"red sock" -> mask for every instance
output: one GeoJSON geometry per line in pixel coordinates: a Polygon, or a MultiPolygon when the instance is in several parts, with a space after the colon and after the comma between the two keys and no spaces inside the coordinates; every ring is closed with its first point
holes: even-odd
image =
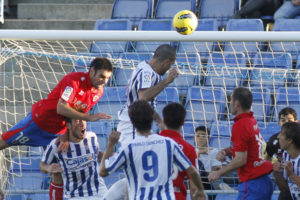
{"type": "Polygon", "coordinates": [[[52,181],[50,185],[49,194],[50,200],[63,200],[63,184],[54,184],[52,181]]]}

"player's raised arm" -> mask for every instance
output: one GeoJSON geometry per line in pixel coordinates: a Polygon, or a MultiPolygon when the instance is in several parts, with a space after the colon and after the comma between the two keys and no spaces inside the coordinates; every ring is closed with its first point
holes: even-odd
{"type": "Polygon", "coordinates": [[[194,166],[191,165],[186,171],[189,174],[190,178],[190,179],[196,187],[196,190],[191,197],[192,197],[192,200],[200,200],[198,199],[204,200],[206,199],[204,191],[204,188],[202,183],[201,178],[197,170],[194,166]]]}

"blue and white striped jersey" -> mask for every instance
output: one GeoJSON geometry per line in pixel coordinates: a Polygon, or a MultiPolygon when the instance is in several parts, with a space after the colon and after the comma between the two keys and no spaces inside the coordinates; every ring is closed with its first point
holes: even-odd
{"type": "MultiPolygon", "coordinates": [[[[293,172],[298,176],[300,176],[300,155],[296,158],[295,159],[291,158],[287,151],[284,151],[282,157],[282,163],[284,163],[286,161],[290,161],[293,165],[293,172]]],[[[291,195],[293,199],[294,200],[300,200],[300,188],[293,182],[288,178],[286,174],[286,170],[284,169],[283,173],[283,177],[288,181],[288,185],[290,190],[291,195]]]]}
{"type": "MultiPolygon", "coordinates": [[[[128,114],[128,107],[135,101],[139,99],[138,95],[138,91],[141,89],[146,89],[151,87],[155,85],[160,81],[160,77],[152,68],[146,61],[139,63],[138,67],[134,70],[132,74],[129,82],[127,86],[127,101],[126,103],[120,111],[119,114],[119,120],[126,121],[130,121],[128,114]]],[[[155,110],[156,104],[156,98],[154,98],[150,103],[155,110]]]]}
{"type": "Polygon", "coordinates": [[[99,147],[96,134],[92,132],[86,132],[83,140],[77,143],[70,142],[69,147],[67,153],[57,153],[57,149],[59,144],[55,144],[56,139],[52,140],[45,151],[42,158],[42,162],[48,164],[55,163],[59,163],[63,169],[62,175],[64,184],[64,194],[66,198],[80,197],[95,196],[103,194],[107,191],[104,181],[99,175],[99,166],[98,159],[99,147]]]}
{"type": "Polygon", "coordinates": [[[155,134],[148,135],[148,137],[137,135],[135,139],[129,144],[123,148],[121,150],[118,154],[111,157],[105,161],[107,172],[111,173],[119,169],[124,169],[129,185],[129,199],[150,199],[154,200],[159,199],[164,200],[175,199],[173,185],[171,175],[172,177],[173,163],[181,171],[185,170],[192,165],[180,148],[172,139],[155,134]]]}

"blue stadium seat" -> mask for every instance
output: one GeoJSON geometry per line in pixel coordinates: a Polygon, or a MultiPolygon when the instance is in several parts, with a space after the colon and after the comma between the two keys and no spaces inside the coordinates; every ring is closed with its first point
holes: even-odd
{"type": "Polygon", "coordinates": [[[214,52],[208,60],[207,67],[207,76],[204,83],[205,86],[214,87],[223,87],[227,89],[227,90],[231,90],[239,86],[242,86],[244,82],[248,77],[247,74],[246,63],[246,59],[244,53],[232,52],[214,52]]]}
{"type": "MultiPolygon", "coordinates": [[[[206,59],[209,57],[209,53],[210,53],[214,50],[215,44],[212,42],[180,42],[178,43],[177,52],[180,53],[185,53],[183,52],[189,53],[194,52],[198,52],[201,58],[202,59],[206,59]]],[[[216,19],[199,19],[198,21],[198,25],[196,31],[218,31],[218,23],[216,19]]]]}
{"type": "Polygon", "coordinates": [[[113,5],[111,18],[114,19],[128,19],[132,21],[133,22],[133,26],[136,26],[139,21],[139,20],[144,19],[150,18],[152,17],[153,7],[153,0],[115,0],[113,5]]]}
{"type": "Polygon", "coordinates": [[[182,134],[185,135],[185,134],[190,135],[194,135],[195,131],[195,129],[199,126],[200,126],[202,125],[198,123],[194,123],[191,121],[185,121],[184,126],[182,128],[182,134]]]}
{"type": "Polygon", "coordinates": [[[235,0],[200,0],[199,3],[199,18],[214,18],[218,20],[218,26],[220,26],[224,27],[229,19],[232,18],[233,14],[238,9],[234,7],[236,6],[235,0]]]}
{"type": "Polygon", "coordinates": [[[168,103],[175,102],[179,103],[179,97],[177,88],[173,87],[166,87],[162,92],[158,94],[157,99],[157,101],[156,110],[159,115],[162,116],[162,111],[163,109],[168,103]]]}
{"type": "Polygon", "coordinates": [[[87,122],[87,131],[91,131],[96,133],[96,135],[109,135],[113,129],[114,128],[114,124],[113,124],[112,120],[100,120],[96,122],[87,122]]]}
{"type": "Polygon", "coordinates": [[[278,115],[281,110],[286,107],[290,107],[294,109],[295,109],[296,113],[300,113],[300,99],[299,97],[300,91],[298,87],[282,87],[278,89],[275,94],[275,99],[273,117],[273,121],[278,121],[278,115]]]}
{"type": "MultiPolygon", "coordinates": [[[[4,198],[7,200],[27,200],[27,195],[23,194],[11,194],[9,195],[8,195],[4,198]]],[[[48,196],[49,198],[49,195],[48,196]]]]}
{"type": "Polygon", "coordinates": [[[277,122],[267,122],[269,123],[258,122],[258,127],[259,125],[260,132],[266,143],[267,142],[268,142],[270,137],[275,134],[279,132],[280,132],[281,128],[278,124],[277,122]]]}
{"type": "Polygon", "coordinates": [[[300,87],[300,69],[299,71],[300,67],[300,54],[297,59],[296,66],[296,73],[294,73],[293,78],[294,79],[293,84],[294,87],[300,87]]]}
{"type": "Polygon", "coordinates": [[[185,106],[187,112],[186,119],[188,121],[195,121],[199,122],[208,127],[215,121],[219,120],[224,115],[226,103],[226,94],[223,88],[213,88],[197,86],[194,86],[189,88],[185,106]]]}
{"type": "MultiPolygon", "coordinates": [[[[286,52],[291,53],[293,60],[296,60],[298,56],[300,53],[300,42],[283,42],[285,43],[277,42],[271,42],[270,47],[270,51],[277,52],[286,52]]],[[[300,31],[300,19],[277,19],[274,24],[273,31],[300,31]]]]}
{"type": "Polygon", "coordinates": [[[217,194],[217,195],[215,199],[216,200],[232,200],[237,199],[238,195],[239,194],[217,194]]]}
{"type": "MultiPolygon", "coordinates": [[[[106,41],[97,41],[92,43],[90,49],[90,53],[98,54],[109,53],[114,57],[118,57],[120,53],[126,51],[130,48],[130,44],[128,42],[124,41],[120,42],[106,41]]],[[[126,30],[131,31],[132,23],[127,19],[100,19],[96,21],[94,29],[97,30],[126,30]]]]}
{"type": "Polygon", "coordinates": [[[213,137],[229,137],[231,136],[232,126],[232,121],[215,121],[212,125],[210,131],[210,136],[213,137]]]}
{"type": "Polygon", "coordinates": [[[196,6],[196,1],[194,0],[158,0],[156,5],[155,12],[155,16],[153,16],[157,19],[173,19],[176,13],[182,10],[190,10],[194,12],[195,14],[196,6]]]}
{"type": "Polygon", "coordinates": [[[95,57],[99,56],[104,57],[110,59],[112,58],[112,55],[109,53],[96,53],[84,52],[81,52],[77,53],[77,55],[79,58],[75,60],[73,60],[73,64],[74,63],[72,72],[87,72],[92,61],[95,57]]]}
{"type": "Polygon", "coordinates": [[[43,147],[37,147],[29,146],[28,149],[28,157],[40,157],[42,156],[44,151],[43,147]]]}
{"type": "Polygon", "coordinates": [[[271,108],[272,104],[271,99],[271,93],[269,89],[268,88],[254,87],[250,88],[250,89],[252,93],[253,97],[252,110],[257,121],[265,121],[263,122],[269,121],[269,120],[271,116],[271,108]]]}
{"type": "Polygon", "coordinates": [[[7,187],[11,190],[15,190],[16,188],[22,190],[33,190],[42,189],[43,187],[44,180],[48,178],[47,174],[43,174],[40,170],[40,166],[41,158],[39,157],[20,157],[22,158],[14,157],[10,169],[10,174],[12,174],[13,175],[9,177],[9,181],[10,185],[7,187]]]}
{"type": "MultiPolygon", "coordinates": [[[[261,19],[230,19],[227,24],[226,27],[226,31],[264,31],[264,27],[263,23],[261,19]]],[[[224,51],[237,52],[244,52],[247,57],[250,62],[254,57],[258,51],[262,49],[262,43],[252,42],[225,42],[224,47],[224,51]]]]}
{"type": "MultiPolygon", "coordinates": [[[[173,30],[172,21],[173,20],[167,19],[144,19],[146,20],[141,20],[138,26],[138,30],[147,31],[168,31],[173,30]]],[[[172,44],[169,42],[143,42],[141,41],[136,43],[134,48],[136,52],[145,52],[150,53],[154,52],[159,45],[164,44],[172,44]]]]}
{"type": "Polygon", "coordinates": [[[292,59],[291,54],[287,53],[273,52],[272,53],[268,52],[260,52],[262,53],[257,53],[254,60],[253,67],[251,73],[251,84],[250,82],[251,87],[256,86],[262,87],[266,87],[270,89],[272,94],[277,88],[281,87],[284,87],[286,83],[292,81],[287,79],[290,79],[291,76],[288,72],[287,74],[285,69],[292,69],[292,59]]]}
{"type": "Polygon", "coordinates": [[[121,108],[126,102],[126,88],[124,87],[105,87],[104,89],[104,93],[102,97],[97,104],[96,104],[91,112],[94,113],[98,113],[100,112],[108,114],[112,116],[112,120],[118,120],[118,112],[121,108]]]}
{"type": "Polygon", "coordinates": [[[38,194],[30,194],[28,195],[28,199],[26,200],[40,200],[45,199],[43,200],[48,199],[49,199],[49,194],[47,193],[42,193],[38,194]]]}
{"type": "Polygon", "coordinates": [[[209,146],[220,150],[226,148],[228,148],[230,145],[230,137],[222,136],[219,137],[213,136],[210,139],[209,146]]]}

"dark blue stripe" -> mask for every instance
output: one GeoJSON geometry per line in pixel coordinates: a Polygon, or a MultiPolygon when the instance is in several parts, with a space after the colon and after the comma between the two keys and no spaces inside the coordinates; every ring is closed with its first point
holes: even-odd
{"type": "MultiPolygon", "coordinates": [[[[109,172],[117,170],[115,168],[118,163],[119,163],[120,159],[124,156],[124,160],[125,158],[126,160],[124,151],[121,151],[121,152],[118,156],[117,158],[109,168],[106,168],[106,171],[109,172]]],[[[122,166],[125,164],[123,163],[120,165],[122,166]]]]}
{"type": "MultiPolygon", "coordinates": [[[[88,194],[88,196],[93,196],[92,186],[91,185],[91,181],[93,174],[93,173],[97,175],[97,170],[94,171],[93,168],[93,166],[90,166],[88,170],[87,189],[86,187],[88,194]]],[[[91,152],[89,148],[91,147],[88,144],[88,139],[86,138],[85,137],[84,144],[86,148],[86,154],[90,154],[90,152],[91,152]]],[[[95,152],[94,148],[95,140],[94,142],[95,138],[93,136],[91,139],[91,144],[94,151],[93,150],[94,155],[97,155],[97,152],[95,152]]],[[[93,161],[94,169],[97,169],[97,162],[95,161],[93,161]]],[[[94,181],[97,192],[98,192],[98,186],[96,184],[96,180],[94,181]]],[[[94,175],[94,179],[96,179],[99,177],[94,175]]]]}
{"type": "Polygon", "coordinates": [[[134,187],[135,194],[135,196],[134,194],[136,200],[137,190],[137,175],[134,163],[132,149],[132,145],[131,143],[128,147],[129,149],[129,153],[130,167],[133,175],[134,183],[135,189],[134,187]]]}
{"type": "Polygon", "coordinates": [[[72,176],[73,190],[71,190],[71,194],[70,192],[71,197],[75,197],[75,192],[78,187],[77,182],[77,177],[75,172],[72,172],[71,175],[72,176]]]}
{"type": "Polygon", "coordinates": [[[167,199],[167,200],[171,200],[171,198],[169,188],[169,180],[165,185],[165,191],[167,199]]]}
{"type": "MultiPolygon", "coordinates": [[[[97,170],[93,170],[96,169],[97,169],[98,165],[97,167],[97,161],[95,161],[94,164],[94,169],[91,167],[89,170],[90,175],[92,173],[94,173],[94,184],[96,188],[97,194],[99,190],[99,188],[100,182],[97,170]]],[[[92,145],[94,154],[98,156],[95,157],[98,159],[99,148],[97,148],[96,140],[96,136],[94,137],[92,137],[91,140],[92,145]]]]}
{"type": "Polygon", "coordinates": [[[172,160],[171,151],[171,146],[170,141],[166,140],[165,139],[166,144],[167,156],[168,161],[167,159],[168,173],[168,178],[170,178],[172,173],[172,162],[171,158],[172,160]]]}
{"type": "Polygon", "coordinates": [[[150,192],[149,193],[148,200],[152,200],[153,197],[154,187],[150,187],[150,192]]]}
{"type": "MultiPolygon", "coordinates": [[[[82,181],[81,183],[84,183],[86,180],[85,174],[85,170],[80,170],[80,174],[82,181]]],[[[83,192],[83,188],[81,184],[78,188],[79,196],[82,197],[84,196],[83,192]]]]}
{"type": "MultiPolygon", "coordinates": [[[[53,147],[51,146],[50,146],[46,154],[44,162],[48,164],[52,163],[53,160],[49,162],[49,160],[48,162],[49,156],[52,151],[53,147]]],[[[55,153],[55,152],[54,151],[54,153],[55,153]]]]}
{"type": "Polygon", "coordinates": [[[147,190],[143,187],[141,187],[140,190],[141,191],[140,200],[144,200],[145,194],[145,190],[147,190]]]}
{"type": "Polygon", "coordinates": [[[161,189],[162,191],[163,187],[161,184],[158,188],[157,196],[157,200],[162,200],[161,193],[161,189]]]}
{"type": "MultiPolygon", "coordinates": [[[[132,91],[128,93],[129,100],[130,102],[129,101],[130,105],[129,103],[130,106],[133,102],[133,94],[132,93],[133,89],[132,86],[133,88],[136,84],[135,81],[137,78],[139,74],[142,70],[142,67],[136,74],[134,78],[132,80],[131,85],[127,86],[129,87],[129,91],[132,91]]],[[[137,87],[135,91],[137,92],[137,87]]],[[[137,95],[138,97],[138,94],[137,95]]]]}
{"type": "Polygon", "coordinates": [[[74,144],[76,152],[76,156],[81,156],[82,155],[81,151],[80,146],[79,144],[74,144]]]}

